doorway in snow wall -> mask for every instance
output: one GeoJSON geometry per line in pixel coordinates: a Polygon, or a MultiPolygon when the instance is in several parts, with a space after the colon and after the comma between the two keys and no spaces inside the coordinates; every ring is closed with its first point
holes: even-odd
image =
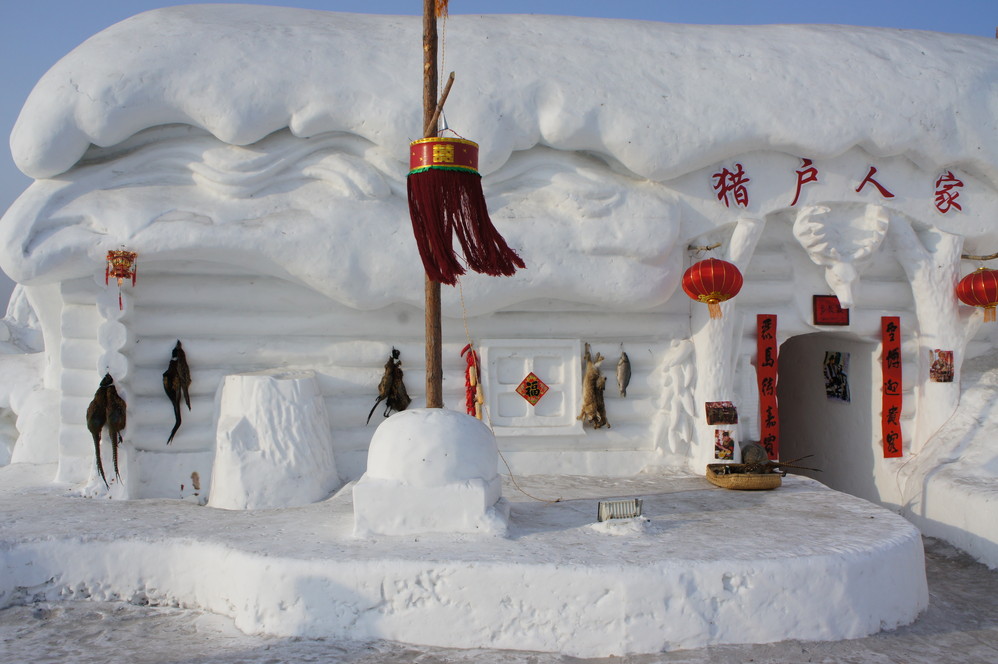
{"type": "Polygon", "coordinates": [[[794,337],[786,341],[780,348],[778,394],[781,424],[780,459],[788,461],[809,455],[801,464],[820,469],[820,472],[792,471],[814,478],[833,489],[875,502],[881,501],[875,474],[875,449],[879,442],[879,409],[874,399],[880,397],[879,388],[874,392],[873,367],[877,345],[822,332],[794,337]],[[842,377],[834,360],[839,358],[828,354],[848,354],[848,365],[845,369],[845,383],[848,387],[848,401],[844,400],[842,377]],[[825,367],[829,359],[833,359],[833,366],[825,367]]]}

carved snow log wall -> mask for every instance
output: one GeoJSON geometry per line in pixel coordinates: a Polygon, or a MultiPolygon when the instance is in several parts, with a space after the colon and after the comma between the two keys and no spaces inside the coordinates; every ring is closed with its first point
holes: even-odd
{"type": "MultiPolygon", "coordinates": [[[[275,369],[314,369],[329,415],[336,465],[345,479],[358,477],[365,468],[370,439],[382,419],[380,407],[368,426],[364,422],[373,405],[384,364],[393,346],[400,350],[406,385],[415,406],[422,406],[425,391],[423,311],[402,304],[363,312],[341,306],[310,289],[279,278],[212,263],[164,261],[145,256],[137,288],[124,290],[124,310],[118,318],[117,290],[93,279],[72,280],[61,285],[59,385],[62,391],[60,442],[60,480],[80,483],[94,473],[92,443],[85,425],[85,409],[110,362],[123,377],[114,376],[128,403],[123,474],[129,497],[191,498],[195,490],[190,476],[197,472],[202,496],[208,491],[215,440],[216,391],[226,375],[275,369]],[[166,443],[175,418],[161,381],[176,340],[182,341],[192,373],[191,411],[181,404],[182,425],[171,445],[166,443]],[[112,334],[109,325],[124,326],[123,334],[112,334]]],[[[692,347],[688,340],[688,317],[681,302],[655,310],[624,315],[561,302],[545,301],[468,319],[468,328],[478,337],[574,339],[605,355],[607,412],[612,428],[593,430],[587,427],[571,435],[500,437],[500,447],[516,473],[634,474],[649,466],[683,467],[691,429],[692,347]],[[614,370],[622,346],[631,358],[632,375],[626,398],[619,398],[614,370]]],[[[466,341],[462,319],[444,317],[444,399],[446,408],[464,409],[464,361],[459,354],[466,341]]],[[[577,415],[579,403],[569,406],[577,415]]]]}

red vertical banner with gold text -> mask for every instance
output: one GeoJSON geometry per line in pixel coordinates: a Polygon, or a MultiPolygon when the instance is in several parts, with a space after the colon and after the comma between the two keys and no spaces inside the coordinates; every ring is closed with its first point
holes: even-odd
{"type": "Polygon", "coordinates": [[[882,395],[882,431],[884,458],[903,457],[900,419],[902,410],[902,376],[900,320],[899,316],[883,316],[882,320],[882,374],[883,378],[882,395]]]}
{"type": "Polygon", "coordinates": [[[760,442],[767,451],[770,459],[775,460],[779,458],[779,418],[777,398],[778,349],[776,333],[777,316],[773,314],[757,314],[757,376],[759,396],[760,422],[760,442]]]}

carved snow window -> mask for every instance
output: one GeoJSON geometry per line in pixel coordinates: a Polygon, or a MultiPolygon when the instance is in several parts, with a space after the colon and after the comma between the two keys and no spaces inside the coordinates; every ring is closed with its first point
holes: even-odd
{"type": "Polygon", "coordinates": [[[575,418],[579,409],[581,381],[581,341],[574,339],[516,339],[512,340],[486,340],[481,343],[481,352],[486,403],[496,435],[564,435],[581,433],[581,423],[575,418]],[[549,388],[533,405],[516,390],[531,372],[549,388]]]}

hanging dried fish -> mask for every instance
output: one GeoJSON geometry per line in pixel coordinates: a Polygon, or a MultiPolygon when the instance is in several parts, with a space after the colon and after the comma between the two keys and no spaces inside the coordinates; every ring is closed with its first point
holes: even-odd
{"type": "Polygon", "coordinates": [[[631,377],[631,368],[629,359],[621,343],[621,355],[618,361],[616,369],[616,373],[620,397],[626,397],[626,390],[631,377]]]}
{"type": "Polygon", "coordinates": [[[111,374],[106,374],[102,380],[87,410],[86,417],[86,425],[93,438],[97,468],[101,478],[109,488],[102,463],[100,445],[102,431],[107,421],[107,389],[113,381],[111,374]]]}
{"type": "Polygon", "coordinates": [[[175,417],[175,424],[168,439],[167,444],[171,443],[181,424],[180,400],[182,395],[189,410],[191,409],[189,393],[189,387],[191,383],[190,370],[181,343],[178,339],[175,347],[174,347],[167,371],[163,373],[163,381],[164,389],[173,406],[175,417]]]}
{"type": "Polygon", "coordinates": [[[401,368],[400,351],[393,347],[389,358],[385,365],[385,371],[378,388],[379,393],[367,419],[367,424],[380,402],[385,401],[384,417],[388,417],[392,410],[399,411],[405,410],[411,402],[403,382],[403,372],[401,368]]]}

